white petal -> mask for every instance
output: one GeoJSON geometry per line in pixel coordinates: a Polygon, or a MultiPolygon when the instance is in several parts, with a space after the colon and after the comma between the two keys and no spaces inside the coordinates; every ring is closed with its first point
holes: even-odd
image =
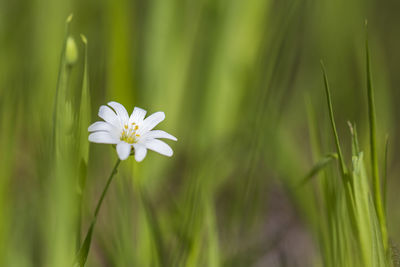
{"type": "Polygon", "coordinates": [[[139,134],[141,134],[141,135],[151,130],[158,124],[165,119],[165,115],[164,112],[156,112],[151,115],[144,120],[141,126],[141,128],[139,128],[139,134]]]}
{"type": "Polygon", "coordinates": [[[99,131],[107,131],[109,132],[114,130],[116,128],[110,124],[106,122],[101,121],[97,121],[88,127],[88,131],[90,132],[99,131]]]}
{"type": "Polygon", "coordinates": [[[98,143],[111,144],[116,144],[120,141],[118,139],[114,138],[111,134],[107,132],[99,131],[100,132],[95,132],[90,134],[88,139],[89,139],[90,142],[98,143]]]}
{"type": "Polygon", "coordinates": [[[121,135],[121,130],[110,124],[106,122],[100,121],[98,121],[89,126],[88,131],[91,132],[101,131],[110,133],[111,136],[116,139],[119,139],[121,135]]]}
{"type": "Polygon", "coordinates": [[[137,162],[141,162],[145,157],[147,153],[147,150],[145,146],[141,144],[134,144],[135,152],[135,159],[137,162]]]}
{"type": "Polygon", "coordinates": [[[147,112],[146,110],[136,107],[135,107],[130,117],[129,121],[130,123],[134,123],[138,124],[142,122],[147,112]]]}
{"type": "Polygon", "coordinates": [[[149,149],[159,153],[166,156],[170,156],[169,157],[173,155],[173,151],[169,145],[168,145],[164,142],[156,139],[152,139],[145,142],[146,147],[149,149]]]}
{"type": "Polygon", "coordinates": [[[98,115],[101,118],[107,122],[118,128],[120,128],[121,127],[119,119],[115,113],[110,107],[102,105],[99,110],[98,115]]]}
{"type": "Polygon", "coordinates": [[[112,101],[107,104],[112,107],[115,111],[117,115],[123,123],[128,123],[129,116],[127,111],[126,110],[124,106],[119,103],[112,101]]]}
{"type": "Polygon", "coordinates": [[[145,134],[145,135],[142,137],[151,139],[158,138],[163,138],[172,140],[177,141],[177,138],[166,132],[161,130],[154,130],[145,134]]]}
{"type": "Polygon", "coordinates": [[[127,159],[129,157],[131,150],[132,145],[125,142],[119,142],[116,147],[117,153],[120,159],[123,160],[127,159]]]}

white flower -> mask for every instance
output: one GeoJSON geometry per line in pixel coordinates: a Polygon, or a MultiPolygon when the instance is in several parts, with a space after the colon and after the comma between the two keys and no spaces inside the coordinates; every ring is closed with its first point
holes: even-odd
{"type": "Polygon", "coordinates": [[[158,124],[166,118],[164,112],[156,112],[145,119],[146,111],[140,108],[135,107],[130,117],[125,108],[120,104],[116,102],[109,102],[108,104],[110,107],[102,105],[99,110],[98,116],[104,120],[96,122],[89,126],[88,131],[92,132],[89,136],[89,141],[96,143],[115,144],[118,156],[122,160],[126,160],[134,149],[135,160],[139,162],[143,160],[147,153],[147,149],[149,149],[169,157],[173,155],[173,151],[170,146],[156,138],[164,138],[176,141],[178,139],[162,130],[151,130],[158,124]]]}

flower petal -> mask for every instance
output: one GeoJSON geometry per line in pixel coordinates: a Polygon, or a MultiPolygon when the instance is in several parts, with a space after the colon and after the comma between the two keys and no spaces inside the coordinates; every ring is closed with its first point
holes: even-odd
{"type": "Polygon", "coordinates": [[[98,131],[100,132],[95,132],[90,134],[88,139],[89,139],[90,142],[98,143],[111,144],[116,144],[120,141],[119,140],[113,137],[110,133],[102,131],[98,131]]]}
{"type": "Polygon", "coordinates": [[[157,139],[153,139],[145,142],[146,147],[149,149],[159,153],[166,156],[170,156],[169,157],[173,155],[173,151],[169,145],[162,141],[157,139]]]}
{"type": "Polygon", "coordinates": [[[156,112],[151,115],[144,120],[141,126],[141,128],[139,128],[139,134],[144,135],[142,134],[146,133],[151,130],[158,124],[165,119],[165,115],[164,112],[156,112]]]}
{"type": "Polygon", "coordinates": [[[137,162],[141,162],[145,157],[147,153],[147,150],[145,146],[141,144],[134,144],[135,152],[135,159],[137,162]]]}
{"type": "Polygon", "coordinates": [[[114,101],[112,101],[107,104],[112,107],[115,111],[117,115],[120,119],[122,123],[128,123],[129,117],[128,113],[123,105],[114,101]]]}
{"type": "Polygon", "coordinates": [[[97,121],[88,127],[88,131],[90,132],[99,131],[107,131],[109,132],[114,130],[115,128],[115,127],[108,123],[103,121],[97,121]]]}
{"type": "Polygon", "coordinates": [[[127,159],[129,157],[131,150],[132,145],[125,142],[119,142],[116,147],[117,153],[120,159],[123,160],[127,159]]]}
{"type": "Polygon", "coordinates": [[[103,105],[99,108],[98,116],[115,127],[120,128],[121,126],[120,122],[116,114],[110,107],[103,105]]]}
{"type": "Polygon", "coordinates": [[[166,132],[161,130],[152,130],[144,135],[144,136],[142,137],[151,139],[158,138],[163,138],[172,140],[177,141],[177,138],[166,132]]]}
{"type": "Polygon", "coordinates": [[[134,107],[134,109],[129,119],[130,124],[131,123],[135,123],[138,124],[142,122],[147,112],[146,110],[136,107],[134,107]]]}
{"type": "Polygon", "coordinates": [[[112,125],[106,122],[100,121],[94,123],[88,127],[88,131],[91,132],[102,131],[110,133],[111,136],[116,139],[119,139],[121,134],[119,129],[112,125]]]}

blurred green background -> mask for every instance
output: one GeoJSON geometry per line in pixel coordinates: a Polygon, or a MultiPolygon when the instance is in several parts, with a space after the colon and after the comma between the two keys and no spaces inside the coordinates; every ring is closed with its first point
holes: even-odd
{"type": "MultiPolygon", "coordinates": [[[[84,1],[52,0],[0,0],[0,266],[71,266],[76,234],[71,229],[71,222],[79,216],[74,211],[71,193],[76,191],[76,178],[64,174],[62,180],[51,172],[53,159],[51,144],[56,87],[67,16],[74,13],[69,32],[78,45],[79,57],[72,69],[67,95],[73,111],[79,107],[84,65],[84,47],[78,34],[84,34],[88,40],[88,63],[92,122],[96,121],[99,106],[113,100],[122,103],[130,113],[135,105],[152,113],[160,110],[166,112],[166,120],[158,127],[176,136],[179,142],[169,143],[176,153],[169,159],[151,151],[140,165],[132,159],[123,162],[106,198],[95,229],[87,266],[323,266],[315,230],[319,215],[309,186],[297,187],[298,183],[316,161],[311,155],[306,105],[314,106],[325,153],[334,152],[319,62],[323,60],[330,78],[337,125],[346,155],[350,155],[350,136],[346,121],[356,122],[361,144],[368,154],[368,126],[364,47],[365,32],[364,21],[368,20],[378,122],[378,156],[383,162],[385,134],[389,134],[388,191],[388,218],[389,236],[395,249],[400,239],[400,211],[397,207],[400,168],[397,150],[400,129],[398,125],[400,70],[399,2],[395,0],[321,0],[317,1],[263,0],[88,0],[84,1]]],[[[86,185],[82,193],[82,237],[86,233],[97,200],[116,159],[116,153],[110,145],[91,144],[86,185]]]]}

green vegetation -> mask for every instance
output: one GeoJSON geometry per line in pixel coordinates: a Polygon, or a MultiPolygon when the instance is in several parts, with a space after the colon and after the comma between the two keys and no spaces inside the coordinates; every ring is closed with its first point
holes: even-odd
{"type": "Polygon", "coordinates": [[[142,0],[36,1],[0,1],[0,243],[0,266],[14,267],[45,266],[171,266],[175,267],[216,266],[399,266],[400,214],[397,204],[400,187],[397,149],[398,145],[399,84],[400,40],[395,30],[400,23],[396,1],[327,1],[204,0],[194,1],[142,0]],[[149,112],[164,111],[167,119],[158,127],[175,135],[179,141],[171,144],[175,154],[169,158],[150,152],[139,164],[132,157],[120,163],[112,145],[97,145],[88,142],[88,126],[97,120],[98,107],[110,101],[120,102],[131,112],[136,105],[149,112]],[[367,38],[364,22],[367,17],[369,21],[367,38]]]}

